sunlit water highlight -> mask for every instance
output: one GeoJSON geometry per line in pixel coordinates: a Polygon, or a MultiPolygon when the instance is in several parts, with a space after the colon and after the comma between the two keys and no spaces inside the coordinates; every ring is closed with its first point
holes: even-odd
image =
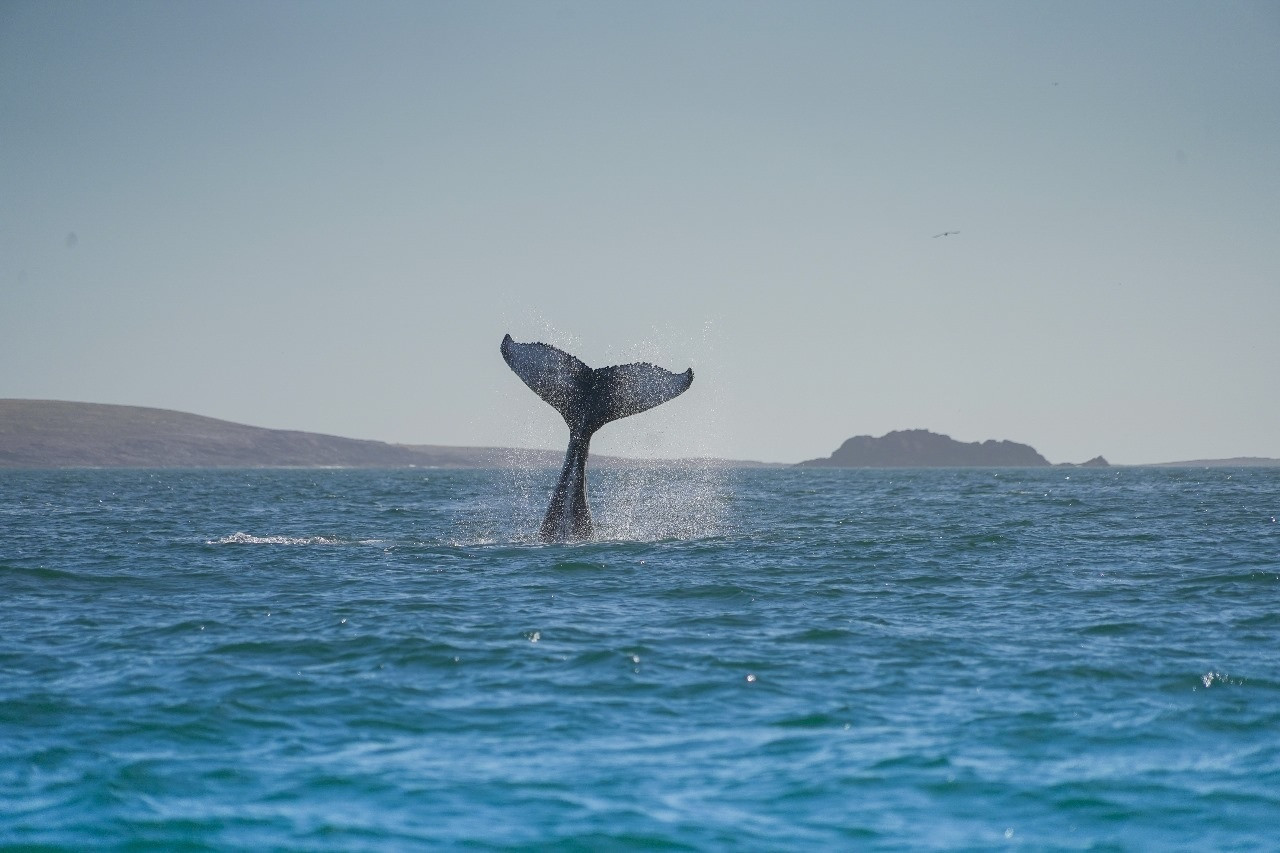
{"type": "Polygon", "coordinates": [[[925,848],[1126,849],[1274,849],[1280,798],[1280,470],[746,471],[661,466],[591,472],[599,541],[552,547],[533,542],[554,471],[0,472],[0,582],[7,620],[0,636],[0,846],[54,848],[384,850],[432,848],[705,849],[925,848]]]}

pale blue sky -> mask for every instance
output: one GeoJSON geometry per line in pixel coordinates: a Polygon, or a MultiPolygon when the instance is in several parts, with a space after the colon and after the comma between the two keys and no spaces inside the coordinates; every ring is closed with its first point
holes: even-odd
{"type": "Polygon", "coordinates": [[[698,374],[684,398],[601,431],[594,449],[637,454],[706,454],[787,462],[827,454],[848,436],[923,426],[963,440],[1006,438],[1030,443],[1055,462],[1099,455],[1125,463],[1280,452],[1280,3],[753,3],[749,2],[599,3],[76,3],[0,1],[0,395],[168,407],[246,423],[404,442],[562,447],[564,425],[508,371],[497,350],[503,334],[565,346],[593,366],[639,358],[698,374]]]}

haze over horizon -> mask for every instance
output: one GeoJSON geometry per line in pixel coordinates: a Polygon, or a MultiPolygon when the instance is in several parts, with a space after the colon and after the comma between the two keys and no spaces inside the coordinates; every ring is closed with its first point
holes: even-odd
{"type": "Polygon", "coordinates": [[[503,335],[556,344],[595,366],[641,359],[697,375],[682,398],[601,431],[594,452],[794,461],[825,456],[851,436],[922,427],[964,441],[1007,439],[1030,444],[1054,463],[1104,456],[1118,464],[1280,454],[1280,30],[1276,3],[578,3],[3,3],[0,16],[0,396],[161,407],[258,426],[414,444],[564,447],[564,424],[508,370],[497,350],[503,335]]]}

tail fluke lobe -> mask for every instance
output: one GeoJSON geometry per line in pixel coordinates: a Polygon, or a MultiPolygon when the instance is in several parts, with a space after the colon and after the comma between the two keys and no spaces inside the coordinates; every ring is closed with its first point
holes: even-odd
{"type": "Polygon", "coordinates": [[[541,343],[517,343],[507,333],[501,344],[501,352],[505,361],[530,389],[552,406],[572,425],[571,415],[582,408],[583,391],[590,383],[591,369],[575,357],[552,346],[541,343]]]}
{"type": "Polygon", "coordinates": [[[595,428],[612,421],[648,410],[677,397],[690,387],[693,379],[692,368],[678,374],[648,363],[634,363],[597,369],[593,371],[595,393],[599,398],[599,407],[595,414],[598,420],[595,428]]]}

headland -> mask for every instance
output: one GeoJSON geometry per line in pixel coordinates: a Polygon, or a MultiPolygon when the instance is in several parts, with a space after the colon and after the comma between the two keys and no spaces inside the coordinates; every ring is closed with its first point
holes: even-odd
{"type": "MultiPolygon", "coordinates": [[[[172,410],[131,406],[46,400],[0,399],[0,469],[121,468],[484,468],[511,466],[560,466],[564,451],[494,447],[396,444],[299,431],[262,428],[172,410]]],[[[600,454],[592,459],[600,466],[625,466],[644,461],[600,454]]],[[[752,461],[695,460],[700,463],[740,467],[764,465],[752,461]]]]}

